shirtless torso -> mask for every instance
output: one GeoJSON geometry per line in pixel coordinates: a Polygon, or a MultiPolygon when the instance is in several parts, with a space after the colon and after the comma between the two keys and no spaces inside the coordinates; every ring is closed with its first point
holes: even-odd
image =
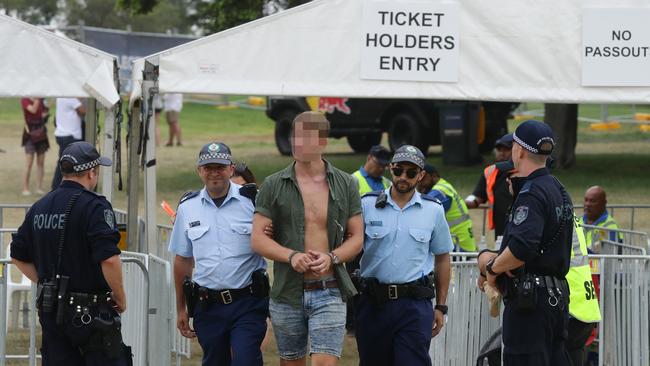
{"type": "MultiPolygon", "coordinates": [[[[329,188],[327,182],[324,163],[321,161],[322,166],[319,167],[318,173],[314,175],[303,172],[296,168],[296,175],[303,202],[305,215],[304,219],[305,225],[305,231],[304,235],[305,239],[305,252],[311,250],[325,253],[329,252],[327,223],[329,188]]],[[[311,271],[305,273],[303,278],[310,280],[333,275],[333,271],[330,267],[328,271],[319,275],[311,271]]]]}

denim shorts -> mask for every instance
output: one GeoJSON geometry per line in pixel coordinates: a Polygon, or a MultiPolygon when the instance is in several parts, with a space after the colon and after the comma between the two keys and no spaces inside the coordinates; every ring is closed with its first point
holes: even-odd
{"type": "Polygon", "coordinates": [[[346,314],[346,305],[342,300],[340,290],[336,288],[330,288],[322,290],[303,291],[302,307],[298,308],[286,303],[281,303],[270,300],[269,309],[271,319],[280,357],[285,360],[296,360],[307,356],[307,343],[310,339],[310,354],[325,354],[337,357],[341,356],[345,332],[346,314]]]}

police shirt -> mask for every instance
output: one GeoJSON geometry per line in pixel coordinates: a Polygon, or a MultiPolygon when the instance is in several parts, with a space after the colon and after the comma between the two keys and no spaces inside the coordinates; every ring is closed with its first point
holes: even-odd
{"type": "Polygon", "coordinates": [[[195,268],[192,279],[201,286],[216,290],[242,288],[251,284],[251,273],[260,268],[266,268],[266,263],[263,258],[252,251],[250,242],[254,209],[253,202],[248,198],[240,195],[239,190],[241,186],[231,182],[227,195],[220,207],[217,206],[204,187],[198,194],[181,202],[178,208],[169,246],[169,251],[183,257],[193,257],[195,261],[195,268]]]}
{"type": "Polygon", "coordinates": [[[551,275],[564,278],[569,269],[573,227],[572,223],[573,215],[573,207],[570,197],[566,195],[567,203],[563,202],[561,185],[544,167],[535,171],[525,178],[511,178],[515,197],[505,230],[501,248],[501,252],[507,246],[516,258],[525,262],[526,272],[542,275],[551,275]],[[538,250],[550,243],[544,252],[539,255],[538,250]],[[562,221],[566,222],[559,232],[560,226],[562,221]],[[551,244],[552,237],[558,236],[551,244]]]}
{"type": "Polygon", "coordinates": [[[374,277],[381,283],[399,284],[413,281],[421,278],[433,270],[433,255],[448,253],[453,250],[453,244],[443,208],[440,203],[422,198],[419,192],[415,192],[411,200],[402,209],[393,201],[390,195],[390,187],[384,191],[387,196],[387,202],[384,208],[375,208],[376,196],[372,195],[367,195],[362,198],[362,208],[364,223],[364,253],[360,263],[360,273],[363,278],[374,277]]]}
{"type": "Polygon", "coordinates": [[[11,245],[11,257],[24,262],[34,263],[38,273],[39,281],[50,279],[57,262],[57,252],[66,209],[70,200],[75,193],[81,192],[65,225],[66,234],[61,263],[60,274],[71,277],[67,290],[75,292],[96,292],[111,291],[101,272],[101,262],[115,255],[119,255],[120,251],[117,246],[120,238],[111,204],[104,197],[85,189],[81,184],[65,179],[59,187],[42,198],[31,207],[18,231],[13,237],[11,245]]]}

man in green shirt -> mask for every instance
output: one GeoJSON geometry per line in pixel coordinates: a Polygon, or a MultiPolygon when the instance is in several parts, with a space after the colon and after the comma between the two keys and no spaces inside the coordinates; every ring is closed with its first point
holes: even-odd
{"type": "Polygon", "coordinates": [[[309,352],[312,357],[312,366],[335,365],[341,356],[345,327],[346,308],[344,302],[357,293],[342,263],[354,259],[361,249],[363,238],[363,224],[357,185],[351,176],[334,167],[321,157],[327,142],[329,123],[322,113],[314,112],[303,112],[293,122],[292,146],[294,162],[286,168],[266,178],[257,196],[256,209],[253,223],[252,248],[258,253],[274,261],[273,270],[274,278],[269,309],[282,365],[306,365],[307,339],[311,342],[309,352]],[[264,227],[273,223],[273,238],[266,237],[264,227]]]}

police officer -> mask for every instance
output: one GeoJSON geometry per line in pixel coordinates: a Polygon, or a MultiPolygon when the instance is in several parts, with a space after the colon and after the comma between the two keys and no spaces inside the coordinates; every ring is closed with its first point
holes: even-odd
{"type": "Polygon", "coordinates": [[[384,177],[384,173],[390,161],[391,155],[390,151],[381,145],[375,145],[370,148],[366,161],[363,166],[351,174],[358,182],[360,196],[373,191],[382,190],[389,187],[391,183],[388,179],[384,177]]]}
{"type": "Polygon", "coordinates": [[[41,351],[44,365],[131,365],[130,349],[122,344],[119,314],[126,309],[126,300],[122,282],[120,251],[117,246],[119,237],[112,206],[104,197],[92,192],[98,182],[99,166],[111,166],[111,160],[100,155],[94,147],[86,142],[74,142],[64,149],[58,165],[64,178],[59,187],[42,198],[31,207],[11,244],[11,255],[13,263],[29,278],[39,284],[37,305],[43,334],[41,351]]]}
{"type": "Polygon", "coordinates": [[[546,162],[555,144],[551,128],[542,122],[529,120],[520,125],[513,135],[512,159],[520,177],[511,179],[514,199],[498,255],[489,252],[482,255],[492,256],[486,264],[487,282],[502,291],[505,306],[503,319],[504,365],[570,365],[565,343],[567,334],[569,290],[565,277],[569,269],[573,231],[573,208],[570,198],[558,180],[550,175],[546,167],[546,162]]]}
{"type": "Polygon", "coordinates": [[[414,146],[406,145],[396,150],[391,163],[392,187],[365,195],[361,200],[365,227],[364,254],[361,260],[361,295],[357,297],[355,305],[356,333],[360,365],[431,365],[429,349],[432,336],[436,336],[442,328],[444,316],[447,312],[446,300],[450,277],[450,261],[449,252],[453,250],[453,245],[443,209],[439,201],[423,196],[415,190],[417,184],[424,176],[424,154],[414,146]],[[435,280],[431,280],[430,273],[435,270],[435,280]],[[436,308],[431,304],[435,293],[436,308]]]}
{"type": "Polygon", "coordinates": [[[178,320],[177,325],[183,336],[190,338],[197,337],[203,351],[203,365],[263,365],[260,347],[267,328],[266,318],[268,313],[268,279],[265,272],[266,261],[251,250],[250,239],[254,209],[254,193],[241,186],[230,181],[234,171],[230,147],[222,143],[215,142],[204,145],[198,154],[197,171],[205,187],[199,191],[185,193],[180,202],[170,241],[169,251],[175,254],[174,271],[178,320]],[[194,329],[190,328],[189,319],[192,315],[194,329]]]}

